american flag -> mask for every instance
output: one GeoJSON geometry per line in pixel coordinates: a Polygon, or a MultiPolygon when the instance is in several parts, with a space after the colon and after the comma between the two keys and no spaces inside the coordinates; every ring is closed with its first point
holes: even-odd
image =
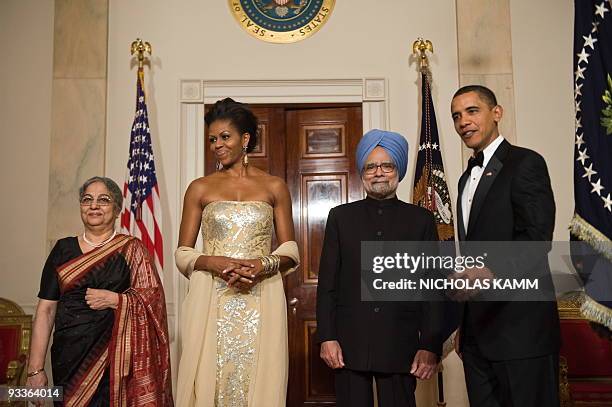
{"type": "Polygon", "coordinates": [[[612,254],[610,244],[612,237],[612,135],[612,4],[604,1],[575,1],[574,31],[575,30],[573,55],[574,65],[574,98],[575,120],[574,161],[574,186],[575,212],[570,225],[571,240],[583,241],[584,245],[573,245],[572,259],[585,285],[585,297],[581,308],[582,316],[607,328],[612,333],[612,281],[611,277],[612,254]]]}
{"type": "Polygon", "coordinates": [[[422,75],[422,108],[421,131],[415,173],[413,196],[413,203],[429,210],[434,214],[437,225],[439,239],[445,241],[454,239],[454,225],[452,211],[452,205],[446,179],[442,158],[436,118],[431,95],[431,88],[429,74],[423,70],[422,75]]]}
{"type": "Polygon", "coordinates": [[[144,88],[144,73],[141,67],[138,72],[137,85],[136,111],[131,132],[129,158],[127,164],[127,171],[123,191],[124,202],[121,217],[121,231],[139,238],[144,244],[154,260],[157,270],[161,273],[163,266],[163,243],[161,231],[161,208],[160,197],[155,168],[144,88]]]}

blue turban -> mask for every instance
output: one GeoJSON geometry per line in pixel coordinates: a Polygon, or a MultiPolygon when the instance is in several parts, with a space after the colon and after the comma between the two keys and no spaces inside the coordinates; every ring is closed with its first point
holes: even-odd
{"type": "Polygon", "coordinates": [[[357,165],[359,172],[363,171],[364,166],[368,157],[375,147],[379,146],[385,149],[392,159],[397,168],[399,176],[399,182],[403,179],[407,171],[408,157],[408,151],[409,147],[406,139],[398,133],[374,129],[367,132],[361,139],[357,147],[356,156],[357,165]]]}

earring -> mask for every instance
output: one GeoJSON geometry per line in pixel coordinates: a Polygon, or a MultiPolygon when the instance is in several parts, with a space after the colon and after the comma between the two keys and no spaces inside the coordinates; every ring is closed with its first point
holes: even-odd
{"type": "Polygon", "coordinates": [[[244,146],[243,149],[243,156],[242,160],[243,166],[247,167],[249,163],[247,151],[247,146],[244,146]]]}
{"type": "Polygon", "coordinates": [[[223,168],[223,166],[221,162],[220,161],[216,161],[216,166],[215,164],[216,171],[221,171],[223,168]]]}

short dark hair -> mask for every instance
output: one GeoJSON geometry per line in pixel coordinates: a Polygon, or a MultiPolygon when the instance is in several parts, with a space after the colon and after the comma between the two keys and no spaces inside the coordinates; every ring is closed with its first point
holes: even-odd
{"type": "Polygon", "coordinates": [[[498,105],[496,97],[493,91],[486,87],[481,85],[468,85],[464,86],[457,90],[453,96],[453,100],[456,97],[466,93],[473,92],[477,93],[482,100],[491,108],[492,108],[498,105]]]}
{"type": "Polygon", "coordinates": [[[214,103],[205,116],[205,122],[207,126],[218,120],[229,120],[234,127],[239,131],[241,135],[248,132],[250,136],[247,148],[247,152],[252,152],[257,143],[257,139],[258,119],[249,108],[246,104],[237,102],[230,98],[225,98],[214,103]]]}
{"type": "Polygon", "coordinates": [[[105,185],[109,192],[113,201],[113,205],[115,210],[120,213],[122,209],[123,199],[122,192],[118,185],[111,179],[106,177],[94,176],[85,181],[79,189],[79,201],[84,195],[86,190],[90,185],[94,183],[99,182],[105,185]]]}

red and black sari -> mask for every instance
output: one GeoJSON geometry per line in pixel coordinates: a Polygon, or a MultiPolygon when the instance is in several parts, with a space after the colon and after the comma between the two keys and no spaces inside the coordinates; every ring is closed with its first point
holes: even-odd
{"type": "Polygon", "coordinates": [[[142,243],[136,238],[118,234],[112,241],[103,246],[85,254],[80,251],[77,238],[60,239],[50,254],[44,269],[39,297],[58,301],[53,342],[51,353],[54,384],[64,387],[64,406],[172,406],[169,348],[164,292],[158,275],[142,243]],[[118,309],[91,310],[84,299],[87,288],[104,289],[120,293],[118,309]]]}

